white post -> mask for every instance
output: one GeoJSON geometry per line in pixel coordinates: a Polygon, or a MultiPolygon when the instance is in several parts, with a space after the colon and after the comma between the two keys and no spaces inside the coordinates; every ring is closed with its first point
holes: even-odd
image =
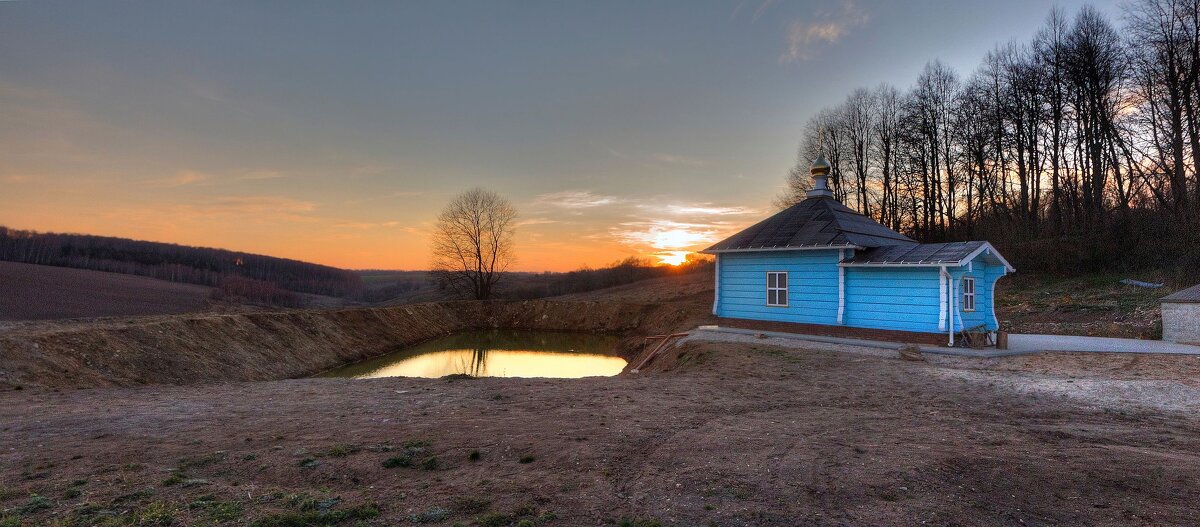
{"type": "Polygon", "coordinates": [[[714,272],[715,276],[714,293],[714,298],[712,310],[713,315],[718,315],[718,310],[720,291],[720,255],[719,253],[714,256],[714,272]]]}
{"type": "MultiPolygon", "coordinates": [[[[838,266],[839,280],[839,296],[837,318],[837,322],[839,325],[844,324],[845,302],[845,267],[840,265],[838,266]]],[[[844,257],[844,249],[839,249],[839,263],[844,257]]]]}
{"type": "Polygon", "coordinates": [[[947,279],[950,284],[949,292],[950,296],[949,303],[950,307],[949,324],[949,346],[952,347],[955,345],[955,316],[957,309],[957,282],[952,276],[948,275],[947,279]]]}
{"type": "Polygon", "coordinates": [[[945,266],[940,267],[939,282],[939,330],[946,331],[947,310],[947,285],[949,276],[945,266]]]}

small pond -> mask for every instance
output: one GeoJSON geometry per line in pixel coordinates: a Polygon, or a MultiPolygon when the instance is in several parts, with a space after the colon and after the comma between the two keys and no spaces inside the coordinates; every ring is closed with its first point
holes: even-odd
{"type": "Polygon", "coordinates": [[[413,346],[379,357],[326,372],[321,377],[364,378],[393,377],[397,376],[435,378],[457,374],[465,374],[478,377],[528,377],[573,378],[617,375],[628,363],[614,353],[620,339],[614,336],[578,333],[500,330],[459,333],[413,346]]]}

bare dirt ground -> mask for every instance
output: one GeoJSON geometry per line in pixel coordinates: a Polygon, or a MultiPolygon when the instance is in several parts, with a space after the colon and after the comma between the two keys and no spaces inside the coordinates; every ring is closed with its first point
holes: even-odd
{"type": "Polygon", "coordinates": [[[0,261],[0,320],[29,320],[186,313],[206,309],[210,287],[176,283],[132,275],[0,261]]]}
{"type": "MultiPolygon", "coordinates": [[[[61,390],[34,385],[0,391],[0,527],[43,525],[478,525],[482,526],[667,525],[1192,525],[1200,510],[1200,382],[1200,357],[1051,354],[983,360],[930,356],[928,362],[900,362],[890,352],[747,337],[741,341],[692,341],[661,357],[643,374],[575,380],[521,379],[322,379],[61,390]]],[[[664,303],[647,312],[592,302],[550,318],[592,320],[611,310],[609,327],[640,312],[638,327],[658,332],[690,328],[703,321],[712,299],[705,275],[691,275],[582,295],[573,300],[664,303]]],[[[132,320],[88,322],[117,345],[160,326],[132,320]]],[[[29,324],[9,329],[13,339],[44,340],[75,326],[70,323],[29,324]]],[[[363,320],[343,328],[360,337],[384,320],[367,310],[325,316],[363,320]]],[[[240,333],[204,320],[189,325],[166,316],[156,324],[181,324],[164,342],[202,326],[219,334],[240,333]]],[[[278,315],[248,317],[259,332],[277,338],[278,315]]],[[[315,331],[323,327],[297,313],[285,316],[315,331]]],[[[534,309],[524,318],[544,320],[534,309]]]]}
{"type": "Polygon", "coordinates": [[[1200,423],[1190,414],[1119,405],[1087,405],[1073,399],[946,372],[980,372],[1011,377],[1031,374],[949,364],[904,362],[887,356],[773,347],[769,344],[691,342],[644,374],[577,380],[505,379],[450,380],[390,379],[371,380],[313,379],[197,386],[53,391],[29,388],[0,395],[0,525],[207,524],[306,525],[394,525],[411,522],[438,525],[641,525],[1013,525],[1193,525],[1200,504],[1200,423]]]}

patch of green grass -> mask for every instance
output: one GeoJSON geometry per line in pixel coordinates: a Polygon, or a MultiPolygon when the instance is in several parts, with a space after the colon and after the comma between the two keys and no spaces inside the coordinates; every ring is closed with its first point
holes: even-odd
{"type": "Polygon", "coordinates": [[[64,491],[63,496],[64,499],[74,499],[80,497],[82,494],[82,490],[77,487],[70,487],[64,491]]]}
{"type": "Polygon", "coordinates": [[[481,515],[475,518],[475,523],[481,527],[504,527],[515,526],[528,527],[533,526],[556,519],[556,514],[551,511],[539,511],[534,505],[526,504],[517,507],[509,514],[494,512],[481,515]]]}
{"type": "Polygon", "coordinates": [[[188,504],[188,509],[204,511],[214,522],[222,523],[230,522],[242,516],[244,511],[242,505],[236,502],[216,500],[212,495],[206,495],[188,504]]]}
{"type": "Polygon", "coordinates": [[[299,467],[307,469],[311,469],[316,467],[321,463],[312,457],[306,457],[301,459],[298,463],[299,467]]]}
{"type": "Polygon", "coordinates": [[[509,515],[497,512],[491,512],[475,518],[475,523],[481,527],[505,527],[509,524],[511,519],[509,515]]]}
{"type": "Polygon", "coordinates": [[[659,520],[655,519],[639,519],[641,518],[632,519],[626,518],[619,521],[618,527],[663,527],[663,523],[659,520]]]}
{"type": "Polygon", "coordinates": [[[137,502],[154,495],[154,490],[151,488],[145,488],[119,496],[113,499],[111,503],[114,505],[118,505],[137,502]]]}
{"type": "Polygon", "coordinates": [[[225,452],[215,452],[205,455],[184,457],[180,459],[177,466],[180,471],[185,471],[194,468],[203,468],[224,460],[225,456],[225,452]]]}
{"type": "Polygon", "coordinates": [[[360,446],[348,444],[339,444],[331,447],[327,450],[326,454],[332,457],[346,457],[359,452],[363,449],[360,446]]]}
{"type": "Polygon", "coordinates": [[[188,479],[186,475],[180,471],[176,470],[171,472],[171,473],[162,483],[163,486],[171,486],[183,483],[188,479]]]}
{"type": "Polygon", "coordinates": [[[431,445],[427,440],[411,440],[403,444],[403,448],[410,451],[422,452],[431,445]]]}
{"type": "Polygon", "coordinates": [[[414,466],[414,464],[411,456],[406,455],[402,456],[394,456],[388,458],[381,463],[384,468],[408,468],[414,466]]]}
{"type": "Polygon", "coordinates": [[[409,517],[409,520],[414,523],[437,523],[443,521],[448,518],[450,513],[447,509],[439,507],[434,507],[424,511],[413,515],[409,517]]]}
{"type": "Polygon", "coordinates": [[[169,505],[163,502],[153,502],[144,508],[136,512],[133,517],[133,525],[140,526],[171,525],[174,523],[174,512],[169,505]]]}
{"type": "Polygon", "coordinates": [[[15,516],[4,515],[0,517],[0,527],[21,527],[21,521],[19,517],[15,516]]]}
{"type": "Polygon", "coordinates": [[[487,511],[491,505],[491,501],[486,499],[474,497],[457,497],[452,500],[451,507],[457,512],[465,514],[477,514],[487,511]]]}
{"type": "Polygon", "coordinates": [[[32,494],[26,503],[17,510],[24,515],[33,514],[40,511],[52,508],[52,504],[49,499],[37,494],[32,494]]]}
{"type": "Polygon", "coordinates": [[[257,455],[255,454],[247,454],[242,457],[242,461],[249,462],[257,459],[257,455]]]}
{"type": "Polygon", "coordinates": [[[250,523],[251,527],[320,527],[339,524],[343,522],[359,520],[368,520],[379,516],[380,512],[377,506],[371,505],[363,505],[345,509],[322,511],[277,514],[264,517],[250,523]]]}
{"type": "Polygon", "coordinates": [[[422,461],[421,468],[425,470],[437,470],[440,465],[439,459],[435,456],[432,456],[422,461]]]}
{"type": "Polygon", "coordinates": [[[5,501],[13,499],[18,497],[22,495],[22,492],[17,489],[3,486],[0,486],[0,501],[5,501]]]}

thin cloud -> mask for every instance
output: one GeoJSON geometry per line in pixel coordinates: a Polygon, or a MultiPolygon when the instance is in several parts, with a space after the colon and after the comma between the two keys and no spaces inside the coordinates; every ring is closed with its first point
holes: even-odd
{"type": "Polygon", "coordinates": [[[752,17],[752,23],[757,21],[777,0],[763,0],[762,2],[755,11],[752,17]]]}
{"type": "Polygon", "coordinates": [[[17,184],[30,182],[33,179],[30,176],[22,174],[7,174],[9,175],[0,176],[0,181],[17,184]]]}
{"type": "Polygon", "coordinates": [[[376,222],[366,222],[343,220],[336,224],[337,227],[359,230],[370,230],[380,228],[394,228],[401,225],[399,221],[376,222]]]}
{"type": "Polygon", "coordinates": [[[547,205],[562,208],[591,208],[614,204],[618,202],[617,198],[612,196],[600,195],[584,190],[571,190],[558,192],[542,194],[535,197],[533,202],[536,204],[547,205]]]}
{"type": "Polygon", "coordinates": [[[693,167],[702,167],[708,165],[707,161],[700,159],[663,153],[658,153],[653,156],[655,160],[662,163],[693,167]]]}
{"type": "Polygon", "coordinates": [[[173,176],[146,181],[149,186],[160,188],[173,188],[196,184],[210,180],[212,177],[207,174],[199,172],[187,170],[182,170],[173,176]]]}
{"type": "Polygon", "coordinates": [[[197,207],[198,210],[212,214],[229,214],[284,213],[296,214],[314,212],[318,206],[313,202],[300,200],[279,196],[222,196],[214,199],[197,207]]]}
{"type": "Polygon", "coordinates": [[[715,206],[709,203],[702,203],[704,204],[684,205],[672,204],[665,207],[666,211],[672,214],[679,215],[713,215],[717,216],[758,214],[760,212],[756,209],[741,207],[725,207],[715,206]]]}
{"type": "Polygon", "coordinates": [[[251,170],[239,176],[238,179],[245,180],[262,180],[277,179],[287,177],[286,175],[278,171],[272,170],[251,170]]]}
{"type": "Polygon", "coordinates": [[[515,227],[521,227],[535,225],[552,224],[556,224],[560,221],[547,218],[530,218],[528,219],[520,220],[515,223],[515,227]]]}
{"type": "Polygon", "coordinates": [[[787,34],[788,50],[780,57],[780,61],[786,63],[811,59],[817,48],[835,44],[844,38],[851,30],[865,25],[869,19],[867,11],[857,6],[853,0],[842,0],[838,9],[824,15],[819,15],[817,20],[795,20],[789,25],[787,34]]]}
{"type": "Polygon", "coordinates": [[[611,156],[615,158],[622,159],[628,159],[629,156],[605,144],[599,145],[611,156]]]}
{"type": "MultiPolygon", "coordinates": [[[[755,22],[773,5],[777,3],[777,0],[760,0],[757,7],[754,10],[751,16],[751,23],[755,22]]],[[[741,0],[730,15],[730,19],[732,20],[737,18],[739,14],[749,1],[750,0],[741,0]]]]}

